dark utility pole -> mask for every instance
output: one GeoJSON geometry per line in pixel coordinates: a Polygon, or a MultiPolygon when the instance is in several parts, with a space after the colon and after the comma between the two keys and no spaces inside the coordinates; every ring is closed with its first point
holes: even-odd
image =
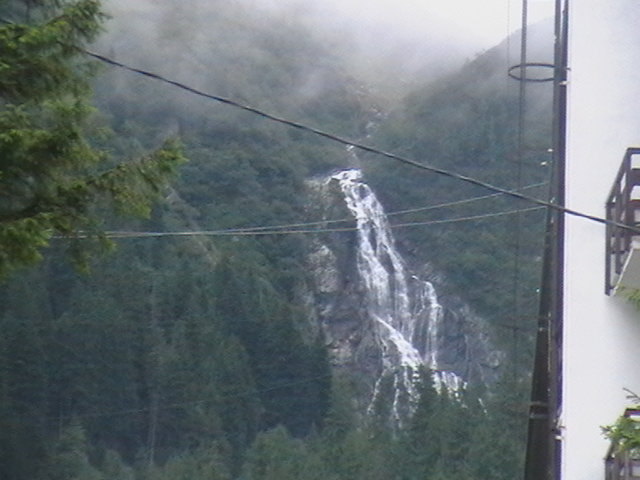
{"type": "MultiPolygon", "coordinates": [[[[564,213],[559,209],[548,209],[543,271],[533,376],[529,417],[525,472],[525,480],[561,480],[561,447],[560,414],[562,403],[562,357],[564,253],[564,213]]],[[[553,164],[553,174],[551,189],[551,201],[558,206],[565,206],[566,105],[567,65],[568,0],[556,0],[555,19],[553,126],[552,152],[553,164]]]]}

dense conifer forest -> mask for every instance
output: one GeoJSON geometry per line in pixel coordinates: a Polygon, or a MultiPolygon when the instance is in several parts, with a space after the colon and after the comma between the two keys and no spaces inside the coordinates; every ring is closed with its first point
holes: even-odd
{"type": "Polygon", "coordinates": [[[429,371],[422,372],[419,400],[411,421],[393,430],[373,413],[363,414],[355,402],[356,374],[333,368],[321,330],[309,316],[302,286],[307,280],[308,235],[232,235],[232,229],[311,222],[304,182],[357,162],[390,212],[490,195],[488,191],[402,166],[367,153],[354,160],[340,144],[199,98],[157,81],[99,63],[82,52],[88,48],[205,90],[424,162],[544,198],[548,180],[546,92],[533,91],[538,109],[528,119],[530,148],[522,159],[517,157],[518,88],[505,81],[501,46],[471,60],[459,71],[431,81],[393,105],[350,70],[347,62],[294,21],[249,8],[242,2],[208,2],[226,8],[200,12],[175,1],[122,15],[93,0],[4,0],[0,7],[0,276],[0,478],[8,480],[237,480],[513,479],[521,476],[544,212],[499,196],[438,210],[409,213],[396,223],[418,223],[523,209],[519,214],[396,229],[398,243],[413,258],[441,274],[443,295],[461,297],[488,322],[487,336],[506,354],[499,380],[490,385],[469,385],[460,392],[437,391],[429,371]],[[205,230],[226,231],[226,235],[113,237],[104,232],[184,232],[205,230]]]}

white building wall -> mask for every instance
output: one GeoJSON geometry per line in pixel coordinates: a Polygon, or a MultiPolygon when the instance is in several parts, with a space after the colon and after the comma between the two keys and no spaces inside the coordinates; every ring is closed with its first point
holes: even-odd
{"type": "MultiPolygon", "coordinates": [[[[562,411],[563,437],[562,478],[568,480],[604,480],[603,458],[609,443],[602,437],[600,426],[613,423],[628,404],[623,387],[640,393],[640,314],[621,298],[604,295],[604,226],[587,220],[566,216],[565,313],[563,383],[564,398],[562,411]]],[[[640,0],[572,0],[570,5],[567,172],[567,206],[575,210],[604,217],[604,204],[627,147],[640,146],[640,0]]]]}

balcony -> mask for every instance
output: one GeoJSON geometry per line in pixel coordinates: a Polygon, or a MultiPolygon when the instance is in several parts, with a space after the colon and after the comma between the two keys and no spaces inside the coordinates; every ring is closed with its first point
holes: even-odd
{"type": "MultiPolygon", "coordinates": [[[[616,226],[609,223],[606,228],[606,240],[605,291],[608,296],[614,293],[621,287],[634,288],[640,288],[640,236],[621,226],[616,226]]],[[[606,204],[606,217],[609,221],[624,225],[635,226],[640,226],[640,148],[629,148],[626,152],[621,166],[606,204]]]]}
{"type": "Polygon", "coordinates": [[[629,452],[619,452],[619,453],[608,456],[605,461],[605,480],[640,480],[640,460],[631,456],[629,452]]]}
{"type": "Polygon", "coordinates": [[[640,410],[635,408],[627,408],[623,415],[614,428],[616,431],[611,435],[619,439],[612,442],[605,460],[605,480],[640,480],[640,452],[637,444],[638,440],[640,420],[640,410]]]}

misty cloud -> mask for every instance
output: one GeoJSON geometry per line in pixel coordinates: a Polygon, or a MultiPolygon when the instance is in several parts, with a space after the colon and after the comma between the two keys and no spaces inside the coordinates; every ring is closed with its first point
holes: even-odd
{"type": "MultiPolygon", "coordinates": [[[[277,25],[286,34],[297,36],[296,42],[314,41],[324,46],[327,52],[343,59],[351,74],[380,89],[393,90],[450,72],[478,54],[495,45],[518,26],[519,6],[512,0],[456,0],[452,1],[414,0],[397,1],[385,0],[245,0],[174,2],[108,0],[105,5],[112,18],[108,25],[107,44],[125,59],[127,55],[149,69],[156,66],[157,56],[154,51],[161,48],[175,62],[182,63],[185,53],[191,56],[189,68],[192,72],[216,63],[206,56],[224,56],[224,47],[239,52],[246,46],[246,58],[237,58],[239,64],[251,61],[256,41],[260,41],[260,31],[277,25]]],[[[531,18],[535,19],[551,11],[549,0],[530,1],[531,18]]],[[[310,58],[305,60],[311,66],[318,59],[310,58]]]]}

